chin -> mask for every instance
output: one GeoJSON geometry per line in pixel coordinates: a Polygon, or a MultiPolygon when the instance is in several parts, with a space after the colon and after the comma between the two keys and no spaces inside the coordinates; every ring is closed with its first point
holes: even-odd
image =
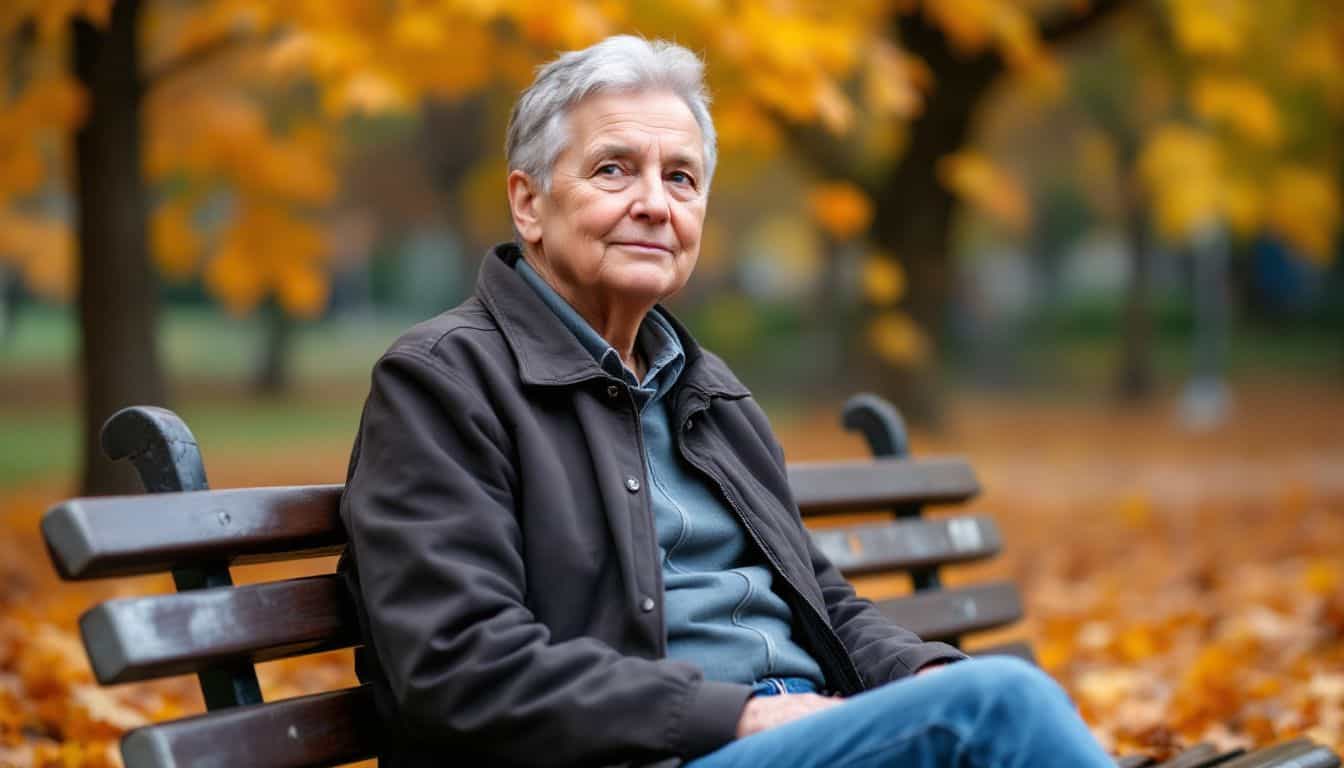
{"type": "Polygon", "coordinates": [[[658,270],[634,268],[621,269],[621,274],[613,276],[609,283],[614,290],[625,296],[645,298],[652,301],[656,301],[679,290],[682,286],[676,275],[665,270],[658,270]]]}

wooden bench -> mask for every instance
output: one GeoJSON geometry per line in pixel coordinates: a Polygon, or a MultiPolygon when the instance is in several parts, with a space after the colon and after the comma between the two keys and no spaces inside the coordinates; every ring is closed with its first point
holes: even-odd
{"type": "MultiPolygon", "coordinates": [[[[337,765],[376,756],[380,729],[371,694],[361,687],[263,703],[254,667],[255,663],[360,644],[350,598],[339,575],[330,574],[233,587],[230,565],[339,554],[345,543],[338,508],[341,485],[209,490],[198,446],[187,426],[171,411],[138,406],[118,412],[103,429],[103,448],[111,458],[132,460],[142,479],[147,495],[69,500],[48,511],[41,524],[51,558],[63,579],[91,579],[172,572],[178,593],[113,600],[94,606],[80,618],[80,631],[97,680],[105,685],[187,674],[198,675],[208,713],[140,728],[125,734],[120,745],[127,766],[264,766],[272,768],[337,765]]],[[[993,521],[983,516],[922,518],[925,506],[966,502],[980,491],[972,469],[963,460],[910,460],[902,424],[892,406],[870,396],[858,396],[845,407],[844,423],[864,433],[875,455],[873,460],[793,464],[788,473],[800,508],[807,517],[889,509],[895,520],[815,530],[816,542],[847,575],[908,571],[916,590],[910,596],[877,602],[883,613],[924,637],[959,644],[965,634],[1008,625],[1022,617],[1022,605],[1016,586],[1005,582],[952,589],[941,587],[940,567],[994,557],[1002,543],[993,521]]],[[[1190,768],[1199,766],[1327,768],[1340,765],[1333,753],[1305,742],[1293,742],[1249,755],[1221,755],[1203,745],[1163,765],[1190,768]]],[[[988,650],[1031,658],[1030,648],[1018,642],[988,650]]],[[[1120,764],[1134,768],[1153,762],[1127,757],[1120,764]]]]}

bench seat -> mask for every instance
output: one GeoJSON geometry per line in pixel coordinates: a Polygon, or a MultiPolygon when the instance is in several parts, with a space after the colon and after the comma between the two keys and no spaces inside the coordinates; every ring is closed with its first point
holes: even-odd
{"type": "MultiPolygon", "coordinates": [[[[208,710],[205,714],[139,728],[124,735],[121,747],[127,768],[246,765],[269,768],[339,765],[378,754],[379,721],[369,688],[358,687],[263,703],[253,666],[259,662],[357,645],[360,641],[352,602],[337,574],[324,574],[234,587],[229,568],[235,565],[339,554],[346,541],[339,515],[340,485],[325,485],[208,490],[196,438],[174,413],[140,406],[117,413],[103,430],[104,449],[111,457],[133,460],[149,493],[138,496],[74,499],[56,505],[43,517],[42,530],[54,567],[64,579],[83,580],[172,572],[178,593],[116,599],[91,607],[80,619],[81,635],[97,681],[108,685],[190,673],[198,675],[208,710]]],[[[819,549],[848,577],[907,573],[913,594],[876,602],[881,613],[925,638],[959,645],[966,634],[1008,626],[1022,617],[1022,596],[1010,581],[944,589],[939,568],[995,557],[1003,546],[999,530],[987,515],[923,516],[925,506],[959,504],[973,499],[981,490],[969,464],[959,459],[912,459],[905,455],[905,435],[893,408],[870,396],[860,396],[845,407],[845,424],[863,432],[877,456],[866,460],[790,464],[789,479],[801,512],[807,519],[862,512],[886,512],[889,520],[817,527],[811,533],[819,549]]],[[[1272,768],[1326,768],[1340,764],[1331,752],[1301,739],[1247,755],[1220,754],[1203,744],[1162,765],[1168,768],[1272,768]]],[[[1018,641],[978,651],[1033,659],[1030,646],[1018,641]]],[[[1129,768],[1155,764],[1148,758],[1128,757],[1118,763],[1129,768]]]]}

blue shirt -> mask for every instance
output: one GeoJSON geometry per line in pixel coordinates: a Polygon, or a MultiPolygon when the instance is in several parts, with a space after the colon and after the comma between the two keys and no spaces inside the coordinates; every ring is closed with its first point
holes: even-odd
{"type": "Polygon", "coordinates": [[[823,675],[817,662],[791,638],[792,622],[789,606],[772,589],[772,573],[761,557],[749,547],[742,526],[727,506],[678,456],[665,400],[687,362],[675,330],[656,308],[645,316],[635,339],[649,366],[642,382],[624,365],[618,352],[521,258],[515,268],[580,341],[606,373],[627,383],[639,409],[648,481],[663,574],[668,656],[697,664],[711,680],[749,684],[767,677],[797,677],[823,683],[823,675]]]}

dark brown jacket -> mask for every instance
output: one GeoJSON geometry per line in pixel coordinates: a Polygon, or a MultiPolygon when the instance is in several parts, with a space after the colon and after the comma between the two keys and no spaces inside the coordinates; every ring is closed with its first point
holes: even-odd
{"type": "MultiPolygon", "coordinates": [[[[351,544],[342,565],[359,611],[367,645],[356,658],[360,677],[372,685],[389,730],[382,766],[475,765],[587,766],[677,764],[730,742],[749,688],[706,680],[692,664],[667,660],[660,567],[636,407],[624,383],[604,373],[579,342],[513,269],[517,247],[501,246],[484,261],[474,298],[402,335],[375,366],[341,509],[351,544]]],[[[722,494],[773,571],[776,588],[793,609],[798,640],[818,660],[830,688],[846,695],[907,675],[930,662],[963,658],[949,645],[924,642],[883,618],[810,543],[788,488],[784,458],[761,409],[719,358],[700,349],[675,320],[688,362],[668,402],[680,456],[722,494]]]]}

